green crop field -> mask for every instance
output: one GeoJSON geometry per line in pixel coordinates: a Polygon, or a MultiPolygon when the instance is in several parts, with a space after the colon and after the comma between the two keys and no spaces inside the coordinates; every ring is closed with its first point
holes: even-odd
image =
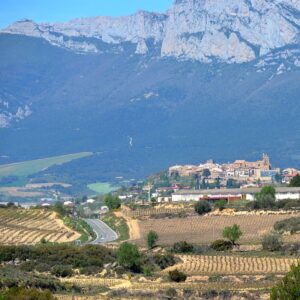
{"type": "Polygon", "coordinates": [[[114,186],[109,183],[104,183],[98,182],[100,183],[89,184],[87,187],[91,190],[99,194],[106,194],[116,190],[120,187],[116,186],[114,186]]]}
{"type": "Polygon", "coordinates": [[[78,159],[92,155],[92,152],[80,152],[82,153],[69,154],[67,155],[51,157],[40,159],[35,160],[9,164],[4,165],[0,165],[0,180],[2,177],[11,176],[25,177],[38,172],[48,168],[54,165],[59,165],[78,159]]]}

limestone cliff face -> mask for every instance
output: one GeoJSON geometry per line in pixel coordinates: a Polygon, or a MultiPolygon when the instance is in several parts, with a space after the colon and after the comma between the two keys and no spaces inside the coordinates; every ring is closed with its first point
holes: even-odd
{"type": "Polygon", "coordinates": [[[295,16],[299,15],[299,4],[294,1],[239,0],[176,0],[168,15],[168,20],[166,24],[165,36],[162,47],[162,55],[180,56],[192,58],[204,61],[209,61],[215,57],[227,62],[243,62],[250,61],[256,57],[263,55],[269,52],[273,49],[279,48],[290,44],[299,43],[299,28],[295,25],[300,20],[295,16]]]}
{"type": "Polygon", "coordinates": [[[179,58],[198,60],[204,62],[210,62],[215,59],[229,63],[241,63],[250,61],[269,53],[273,50],[292,45],[299,45],[300,35],[300,1],[296,0],[175,0],[171,8],[164,14],[149,13],[142,11],[130,16],[114,18],[110,17],[100,17],[76,19],[66,23],[38,24],[28,20],[18,21],[2,31],[6,33],[21,34],[44,38],[54,45],[65,47],[78,52],[92,52],[96,53],[101,51],[92,40],[81,41],[77,38],[95,38],[107,43],[119,44],[125,42],[131,42],[137,45],[136,54],[143,55],[148,53],[147,40],[152,39],[156,44],[161,46],[161,57],[168,56],[179,58]]]}

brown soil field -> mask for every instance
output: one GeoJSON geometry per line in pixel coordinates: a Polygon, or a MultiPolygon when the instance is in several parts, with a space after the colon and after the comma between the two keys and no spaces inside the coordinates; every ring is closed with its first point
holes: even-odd
{"type": "Polygon", "coordinates": [[[56,217],[56,213],[35,209],[0,209],[0,244],[12,245],[31,244],[39,243],[43,238],[48,241],[53,242],[70,242],[79,238],[80,234],[72,230],[64,225],[62,220],[56,217]]]}
{"type": "MultiPolygon", "coordinates": [[[[268,233],[273,229],[273,225],[278,221],[286,219],[291,217],[290,213],[288,215],[281,214],[279,215],[259,215],[225,216],[192,216],[184,218],[158,219],[139,220],[138,223],[142,238],[134,240],[139,246],[146,246],[146,237],[149,231],[153,230],[157,232],[159,236],[159,244],[164,245],[170,245],[176,242],[183,241],[200,244],[208,244],[218,239],[222,239],[222,234],[224,227],[238,224],[241,228],[243,235],[239,242],[242,244],[257,244],[261,242],[262,237],[268,233]]],[[[296,238],[294,237],[287,237],[287,239],[296,238]]],[[[293,216],[300,216],[298,213],[293,216]]]]}

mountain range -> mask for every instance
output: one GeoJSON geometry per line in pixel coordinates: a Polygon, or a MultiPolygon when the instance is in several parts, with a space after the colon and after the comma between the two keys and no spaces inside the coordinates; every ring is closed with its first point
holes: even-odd
{"type": "Polygon", "coordinates": [[[48,172],[87,181],[110,180],[116,176],[139,177],[177,163],[196,163],[212,157],[222,162],[238,158],[252,159],[268,151],[276,164],[283,167],[289,165],[300,166],[300,122],[299,118],[300,108],[300,2],[296,0],[176,0],[166,13],[156,13],[141,11],[126,17],[104,17],[82,18],[63,23],[38,23],[25,19],[14,23],[0,32],[0,163],[4,163],[84,151],[94,151],[93,156],[52,168],[48,172]]]}

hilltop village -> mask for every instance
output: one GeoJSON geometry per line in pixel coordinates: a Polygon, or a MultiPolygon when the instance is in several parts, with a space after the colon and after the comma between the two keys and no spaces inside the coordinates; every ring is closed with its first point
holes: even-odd
{"type": "Polygon", "coordinates": [[[172,166],[166,170],[150,177],[143,186],[141,192],[136,187],[131,189],[132,194],[120,196],[125,199],[129,197],[134,198],[138,201],[142,199],[156,201],[160,203],[165,202],[196,201],[201,199],[212,200],[226,199],[227,200],[239,200],[243,199],[248,200],[253,200],[255,195],[263,186],[272,185],[276,186],[278,199],[290,198],[300,199],[300,190],[296,187],[290,187],[290,182],[300,171],[294,168],[290,168],[282,169],[272,166],[270,158],[267,154],[263,154],[262,159],[257,161],[251,162],[244,160],[237,160],[231,163],[218,163],[213,160],[209,160],[198,165],[178,165],[172,166]]]}
{"type": "Polygon", "coordinates": [[[217,179],[220,185],[224,187],[228,185],[228,181],[234,180],[238,185],[243,185],[247,184],[251,185],[268,184],[278,182],[289,183],[292,177],[298,174],[298,170],[291,168],[280,170],[280,168],[273,168],[271,164],[269,156],[267,154],[263,154],[262,160],[251,162],[244,160],[237,160],[232,163],[227,163],[219,164],[212,160],[208,160],[206,163],[198,165],[177,165],[169,168],[169,176],[172,177],[176,176],[185,177],[205,178],[205,182],[209,184],[214,184],[217,179]]]}

